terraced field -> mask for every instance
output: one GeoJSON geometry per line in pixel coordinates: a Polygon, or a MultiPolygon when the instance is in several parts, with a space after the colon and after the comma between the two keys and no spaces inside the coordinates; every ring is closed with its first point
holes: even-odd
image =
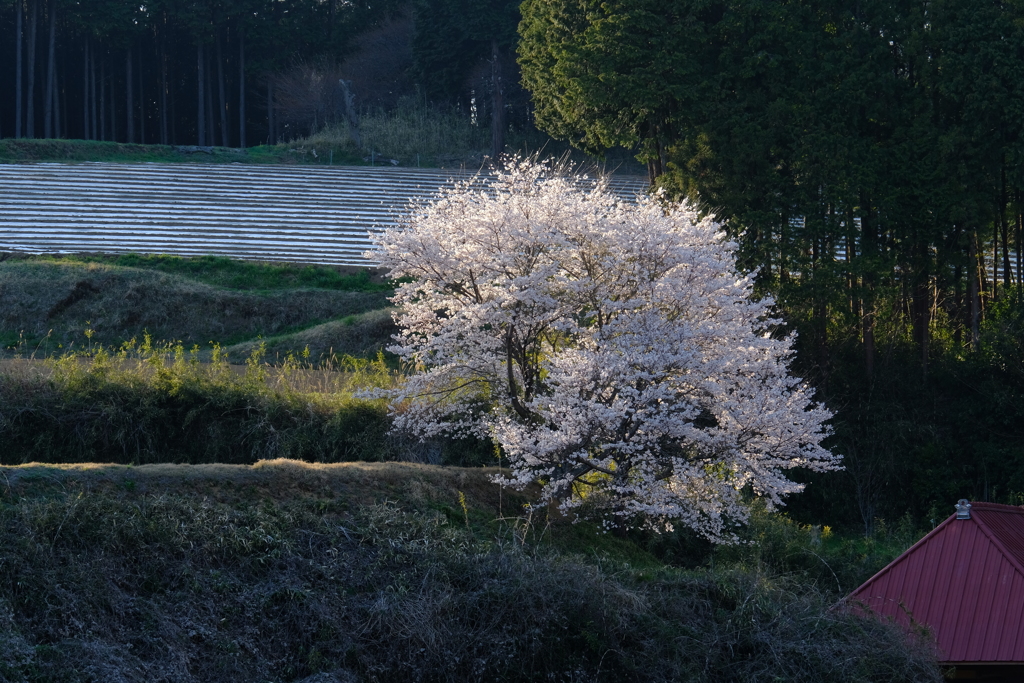
{"type": "MultiPolygon", "coordinates": [[[[362,253],[370,246],[369,233],[391,226],[410,201],[427,196],[477,174],[450,170],[365,167],[296,167],[284,166],[84,163],[80,164],[0,164],[0,250],[32,252],[128,252],[191,255],[215,254],[247,259],[371,266],[362,253]]],[[[645,190],[646,178],[635,176],[613,177],[612,188],[628,199],[645,190]]]]}

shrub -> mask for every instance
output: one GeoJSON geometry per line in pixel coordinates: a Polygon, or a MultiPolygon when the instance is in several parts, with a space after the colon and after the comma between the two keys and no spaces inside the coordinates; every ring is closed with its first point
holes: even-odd
{"type": "Polygon", "coordinates": [[[0,488],[0,643],[0,677],[8,681],[101,680],[229,681],[294,680],[324,672],[344,681],[402,680],[419,681],[680,681],[738,683],[769,681],[941,681],[931,650],[887,623],[830,610],[824,596],[793,581],[745,570],[698,572],[638,568],[605,558],[597,561],[537,547],[493,522],[489,534],[429,510],[382,503],[350,507],[350,499],[289,496],[286,503],[244,494],[229,504],[201,492],[139,493],[128,487],[88,489],[55,478],[55,485],[26,496],[22,484],[0,488]]]}

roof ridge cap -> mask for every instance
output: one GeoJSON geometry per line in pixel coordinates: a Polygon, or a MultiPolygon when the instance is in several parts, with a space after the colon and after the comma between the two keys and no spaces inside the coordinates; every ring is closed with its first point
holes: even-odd
{"type": "Polygon", "coordinates": [[[1012,511],[1019,514],[1024,514],[1024,506],[1020,506],[983,501],[969,501],[972,507],[972,508],[983,509],[996,509],[1009,512],[1012,511]]]}

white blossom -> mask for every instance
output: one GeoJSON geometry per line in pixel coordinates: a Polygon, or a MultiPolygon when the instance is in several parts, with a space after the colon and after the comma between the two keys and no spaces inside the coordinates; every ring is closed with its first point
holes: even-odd
{"type": "Polygon", "coordinates": [[[539,481],[544,502],[556,501],[565,511],[589,502],[629,525],[640,521],[662,529],[681,522],[720,543],[734,540],[733,526],[748,519],[743,496],[753,493],[775,506],[803,487],[784,476],[794,466],[817,471],[839,469],[839,457],[821,447],[830,413],[812,402],[810,388],[788,372],[792,338],[772,338],[771,299],[752,299],[751,278],[735,274],[734,245],[726,241],[720,226],[685,203],[666,207],[659,198],[639,197],[636,203],[621,203],[600,180],[590,186],[539,163],[514,159],[488,188],[466,183],[414,208],[399,226],[382,234],[372,255],[402,281],[393,298],[401,331],[390,350],[418,370],[392,396],[395,428],[422,436],[475,434],[495,439],[509,463],[507,483],[520,488],[539,481]]]}

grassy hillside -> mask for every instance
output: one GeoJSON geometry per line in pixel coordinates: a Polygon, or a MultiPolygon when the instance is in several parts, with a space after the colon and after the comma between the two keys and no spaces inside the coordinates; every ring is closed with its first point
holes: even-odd
{"type": "Polygon", "coordinates": [[[283,357],[289,351],[300,353],[309,343],[315,359],[330,352],[373,355],[385,343],[393,330],[381,314],[364,322],[360,315],[386,307],[390,288],[366,272],[325,267],[258,264],[213,257],[189,258],[127,255],[118,257],[86,256],[57,258],[39,257],[9,259],[0,263],[0,342],[9,354],[42,356],[99,346],[116,346],[133,338],[141,340],[145,330],[156,340],[173,340],[205,347],[211,342],[229,345],[262,338],[274,338],[273,350],[283,357]],[[346,322],[306,334],[294,344],[288,344],[288,335],[333,320],[346,322]]]}
{"type": "Polygon", "coordinates": [[[21,683],[40,681],[302,681],[306,682],[437,681],[939,681],[931,653],[886,623],[829,610],[830,596],[789,578],[733,566],[707,570],[675,569],[630,539],[598,535],[590,524],[571,524],[536,508],[523,515],[523,498],[488,481],[494,470],[390,464],[305,465],[278,460],[251,466],[28,466],[0,469],[0,680],[21,683]]]}
{"type": "MultiPolygon", "coordinates": [[[[48,161],[71,162],[120,162],[293,164],[312,165],[391,165],[451,168],[478,168],[489,161],[490,149],[490,130],[473,124],[468,117],[456,112],[407,104],[394,110],[365,112],[360,127],[362,146],[357,148],[345,126],[324,129],[309,137],[275,145],[261,145],[244,149],[187,145],[149,145],[77,140],[0,139],[0,163],[14,163],[48,161]]],[[[597,165],[617,172],[646,175],[646,167],[635,160],[635,150],[611,149],[601,161],[536,131],[528,132],[510,132],[506,147],[508,153],[532,154],[539,151],[546,155],[567,158],[585,166],[597,165]]]]}
{"type": "Polygon", "coordinates": [[[7,357],[0,360],[0,427],[4,440],[0,463],[44,462],[211,462],[252,463],[261,458],[287,457],[320,462],[395,459],[470,464],[490,455],[478,445],[441,443],[424,446],[389,434],[385,404],[352,395],[355,390],[392,381],[392,371],[384,364],[364,360],[376,356],[395,330],[387,304],[390,286],[364,270],[251,263],[213,257],[95,256],[14,258],[0,263],[0,335],[7,357]]]}

